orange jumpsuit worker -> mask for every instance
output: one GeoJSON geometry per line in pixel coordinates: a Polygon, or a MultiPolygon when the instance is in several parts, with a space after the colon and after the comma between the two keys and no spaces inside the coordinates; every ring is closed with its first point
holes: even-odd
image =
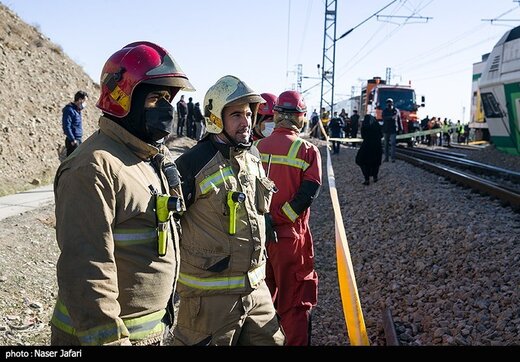
{"type": "Polygon", "coordinates": [[[306,107],[301,94],[295,91],[286,91],[280,94],[274,107],[275,128],[271,136],[257,141],[257,147],[261,153],[263,166],[277,186],[278,192],[273,195],[270,211],[278,241],[272,240],[267,244],[268,260],[266,281],[270,290],[286,336],[286,345],[310,345],[311,320],[310,315],[311,310],[317,303],[317,293],[318,277],[314,267],[314,254],[312,237],[309,226],[310,206],[318,194],[322,178],[321,157],[317,147],[297,136],[305,123],[306,107]]]}

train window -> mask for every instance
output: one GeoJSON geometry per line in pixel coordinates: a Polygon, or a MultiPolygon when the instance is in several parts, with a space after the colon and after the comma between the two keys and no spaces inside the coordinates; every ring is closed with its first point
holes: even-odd
{"type": "Polygon", "coordinates": [[[488,118],[499,118],[503,117],[499,104],[492,93],[481,93],[481,97],[482,103],[484,110],[485,116],[488,118]]]}

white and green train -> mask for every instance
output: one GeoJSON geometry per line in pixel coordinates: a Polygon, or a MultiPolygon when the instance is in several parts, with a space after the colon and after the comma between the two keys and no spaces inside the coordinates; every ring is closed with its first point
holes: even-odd
{"type": "Polygon", "coordinates": [[[487,122],[492,142],[498,150],[511,154],[520,155],[520,25],[506,32],[494,47],[487,60],[486,64],[479,81],[480,94],[485,117],[487,122]]]}

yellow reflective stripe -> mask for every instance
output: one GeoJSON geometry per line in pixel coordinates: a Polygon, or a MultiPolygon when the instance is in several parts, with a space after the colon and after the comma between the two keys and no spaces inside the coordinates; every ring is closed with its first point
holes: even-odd
{"type": "MultiPolygon", "coordinates": [[[[301,169],[304,171],[309,167],[309,164],[303,160],[298,159],[290,158],[286,156],[278,156],[274,155],[271,159],[271,164],[284,165],[301,169]]],[[[264,161],[264,155],[262,155],[262,161],[267,163],[268,157],[266,157],[264,161]]]]}
{"type": "Polygon", "coordinates": [[[298,214],[294,211],[288,202],[285,202],[283,206],[282,205],[282,210],[287,217],[293,222],[298,218],[298,214]]]}
{"type": "Polygon", "coordinates": [[[88,344],[92,345],[104,343],[118,339],[123,335],[129,334],[130,340],[137,340],[146,338],[152,334],[161,333],[165,330],[162,320],[167,310],[162,310],[139,317],[126,319],[123,320],[124,325],[118,325],[108,324],[104,326],[93,328],[84,332],[77,332],[72,325],[71,319],[67,309],[60,299],[56,304],[51,322],[59,329],[67,333],[78,336],[82,344],[88,344]]]}
{"type": "Polygon", "coordinates": [[[67,333],[75,335],[75,330],[72,326],[72,322],[66,308],[62,303],[61,300],[58,300],[55,306],[51,322],[53,324],[59,329],[67,333]]]}
{"type": "Polygon", "coordinates": [[[162,320],[167,310],[162,310],[143,316],[130,319],[124,319],[123,321],[128,330],[130,334],[129,338],[132,340],[136,340],[143,339],[147,337],[151,334],[159,333],[164,331],[164,323],[163,325],[162,320]]]}
{"type": "Polygon", "coordinates": [[[232,168],[230,166],[223,168],[207,177],[199,184],[200,189],[202,194],[204,194],[211,190],[212,188],[217,187],[223,183],[229,178],[234,175],[232,168]]]}
{"type": "Polygon", "coordinates": [[[296,159],[300,147],[302,143],[302,140],[297,138],[292,144],[287,155],[287,157],[291,158],[292,159],[296,159]]]}
{"type": "Polygon", "coordinates": [[[113,235],[114,241],[116,245],[121,247],[142,244],[155,243],[157,239],[157,230],[154,228],[146,228],[144,229],[115,229],[113,235]]]}
{"type": "Polygon", "coordinates": [[[188,275],[180,272],[178,282],[190,287],[198,289],[211,290],[221,290],[241,288],[245,287],[245,276],[230,277],[210,278],[200,278],[188,275]]]}
{"type": "MultiPolygon", "coordinates": [[[[303,142],[301,139],[296,139],[291,145],[287,155],[272,155],[271,162],[273,164],[277,164],[284,165],[301,169],[304,171],[309,167],[309,164],[305,161],[301,159],[297,158],[297,153],[298,154],[300,147],[303,142]]],[[[268,163],[269,159],[269,154],[261,153],[261,159],[263,163],[268,163]]]]}
{"type": "Polygon", "coordinates": [[[264,263],[251,270],[247,273],[249,278],[250,284],[253,288],[255,288],[265,279],[266,273],[266,264],[264,263]]]}
{"type": "Polygon", "coordinates": [[[77,331],[76,334],[80,341],[82,345],[100,345],[121,339],[122,336],[127,336],[128,334],[127,328],[125,326],[119,319],[114,322],[92,328],[81,332],[77,331]]]}

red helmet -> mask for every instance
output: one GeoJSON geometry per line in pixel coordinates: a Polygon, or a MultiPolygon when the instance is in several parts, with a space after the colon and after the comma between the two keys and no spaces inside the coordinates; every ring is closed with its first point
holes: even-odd
{"type": "Polygon", "coordinates": [[[300,93],[296,91],[291,90],[289,91],[285,91],[281,93],[278,97],[274,107],[274,111],[280,112],[295,113],[306,113],[306,106],[303,97],[300,93]]]}
{"type": "Polygon", "coordinates": [[[258,111],[258,115],[268,116],[272,116],[274,115],[273,108],[275,104],[277,99],[276,95],[275,95],[271,93],[261,93],[261,97],[265,100],[265,102],[260,104],[258,111]]]}
{"type": "Polygon", "coordinates": [[[173,87],[172,99],[179,90],[194,90],[187,77],[169,53],[163,48],[151,42],[140,41],[129,44],[113,54],[106,62],[103,68],[101,76],[101,94],[96,106],[104,112],[117,117],[124,117],[129,113],[133,91],[139,83],[147,83],[173,87]]]}

